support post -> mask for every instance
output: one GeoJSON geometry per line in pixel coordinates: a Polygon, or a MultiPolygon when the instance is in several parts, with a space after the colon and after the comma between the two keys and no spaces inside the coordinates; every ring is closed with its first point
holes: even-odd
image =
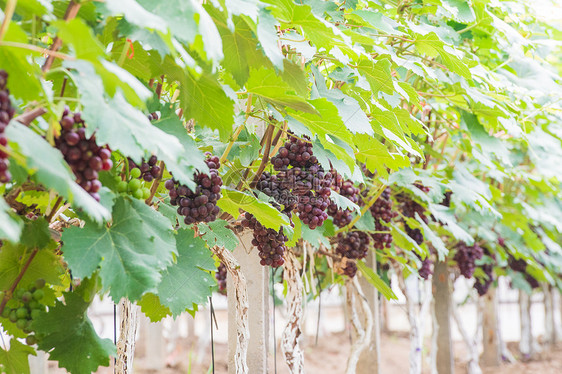
{"type": "Polygon", "coordinates": [[[531,303],[531,297],[524,290],[520,290],[519,293],[520,320],[521,324],[521,338],[519,346],[519,349],[524,359],[526,360],[530,359],[533,353],[533,341],[530,309],[531,303]]]}
{"type": "MultiPolygon", "coordinates": [[[[248,373],[268,373],[267,360],[269,339],[268,338],[269,306],[269,271],[269,267],[261,266],[257,250],[251,245],[252,235],[251,231],[245,230],[240,236],[239,244],[232,254],[239,263],[239,269],[245,277],[248,292],[247,299],[248,303],[247,318],[251,335],[248,342],[247,363],[248,373]]],[[[229,374],[247,374],[236,371],[235,358],[238,343],[237,330],[237,318],[236,305],[238,301],[230,273],[227,274],[228,315],[229,337],[228,343],[229,367],[229,374]]]]}
{"type": "Polygon", "coordinates": [[[543,284],[542,288],[544,296],[545,322],[545,327],[544,342],[547,347],[552,347],[556,342],[556,327],[554,313],[554,305],[552,291],[552,286],[545,284],[543,284]]]}
{"type": "Polygon", "coordinates": [[[500,338],[498,335],[498,325],[497,310],[498,306],[497,303],[496,290],[494,287],[490,287],[487,293],[481,297],[482,311],[483,346],[483,352],[481,356],[481,364],[485,367],[498,367],[501,363],[501,349],[500,338]]]}
{"type": "Polygon", "coordinates": [[[120,334],[117,343],[117,350],[116,373],[119,374],[129,374],[133,373],[133,360],[135,352],[136,335],[139,323],[138,316],[139,306],[132,304],[129,300],[123,299],[119,302],[120,328],[120,334]]]}
{"type": "Polygon", "coordinates": [[[435,356],[434,365],[432,372],[435,374],[454,374],[454,360],[452,346],[451,321],[451,283],[446,262],[436,262],[433,277],[433,295],[434,299],[433,312],[434,358],[435,356]]]}
{"type": "MultiPolygon", "coordinates": [[[[366,349],[361,354],[357,366],[357,374],[380,374],[380,319],[379,294],[375,287],[366,280],[362,275],[359,279],[359,283],[364,294],[367,302],[371,310],[373,321],[373,325],[371,333],[371,338],[366,349]]],[[[377,268],[376,257],[373,251],[370,251],[365,261],[367,266],[371,268],[376,274],[377,268]]]]}

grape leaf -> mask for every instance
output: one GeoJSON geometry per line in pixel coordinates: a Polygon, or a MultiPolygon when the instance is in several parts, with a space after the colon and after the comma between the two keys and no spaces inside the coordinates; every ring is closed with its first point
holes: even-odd
{"type": "Polygon", "coordinates": [[[193,174],[195,170],[191,162],[189,149],[185,149],[178,139],[153,126],[145,115],[130,105],[119,91],[111,98],[107,98],[104,92],[104,87],[99,76],[95,73],[93,65],[86,61],[76,61],[72,62],[65,62],[65,66],[75,69],[71,73],[78,87],[84,108],[82,115],[86,122],[88,135],[96,132],[96,138],[99,144],[107,144],[113,149],[118,149],[137,162],[148,152],[156,155],[161,160],[165,162],[167,168],[174,174],[174,178],[189,186],[193,186],[193,174]]]}
{"type": "Polygon", "coordinates": [[[200,223],[198,226],[199,232],[207,243],[209,247],[217,246],[226,248],[232,252],[237,246],[239,241],[237,237],[231,229],[227,228],[228,222],[219,219],[215,221],[207,223],[200,223]]]}
{"type": "Polygon", "coordinates": [[[217,203],[218,206],[232,215],[236,218],[238,217],[238,209],[241,209],[254,215],[259,222],[266,227],[278,230],[283,225],[289,225],[289,222],[286,216],[270,205],[264,202],[259,200],[253,195],[234,190],[223,188],[222,192],[223,196],[217,203]]]}
{"type": "MultiPolygon", "coordinates": [[[[38,251],[20,281],[22,285],[26,286],[34,282],[39,278],[43,278],[48,283],[57,285],[61,284],[60,275],[64,273],[60,260],[55,254],[52,246],[38,251]]],[[[32,249],[26,247],[20,244],[13,244],[9,242],[4,242],[0,251],[0,290],[8,289],[17,277],[32,253],[32,249]]]]}
{"type": "Polygon", "coordinates": [[[342,210],[346,210],[347,209],[351,211],[355,211],[356,213],[360,214],[361,210],[358,205],[347,198],[334,191],[331,191],[330,195],[330,199],[335,203],[338,208],[342,210]]]}
{"type": "Polygon", "coordinates": [[[376,273],[363,262],[359,260],[360,261],[356,261],[357,267],[368,282],[372,284],[387,300],[394,299],[398,299],[390,287],[381,279],[377,273],[376,273]]]}
{"type": "Polygon", "coordinates": [[[198,304],[205,303],[208,297],[211,296],[212,287],[215,283],[213,276],[205,270],[214,271],[216,270],[215,264],[210,252],[201,238],[195,237],[195,231],[188,229],[182,229],[178,231],[177,240],[177,246],[178,250],[177,261],[162,272],[162,279],[158,287],[158,294],[161,304],[169,308],[173,316],[178,315],[187,309],[192,309],[194,304],[198,304]]]}
{"type": "Polygon", "coordinates": [[[48,312],[41,313],[33,323],[33,329],[44,337],[38,342],[39,348],[49,353],[50,359],[58,361],[59,367],[64,368],[75,374],[95,372],[99,366],[110,366],[109,355],[116,355],[116,348],[110,339],[101,339],[96,333],[94,327],[86,313],[89,305],[78,292],[64,293],[64,302],[57,300],[55,306],[50,308],[48,312]]]}
{"type": "Polygon", "coordinates": [[[30,374],[30,369],[28,359],[30,355],[36,355],[35,350],[31,347],[21,343],[16,339],[12,339],[10,342],[10,349],[6,351],[0,348],[0,372],[8,374],[30,374]]]}
{"type": "Polygon", "coordinates": [[[156,322],[160,321],[164,318],[172,314],[169,308],[161,304],[160,300],[158,296],[154,294],[149,292],[149,293],[144,294],[140,301],[136,303],[141,307],[141,311],[149,318],[151,322],[156,322]]]}
{"type": "Polygon", "coordinates": [[[277,20],[265,9],[259,9],[259,21],[257,27],[257,36],[266,55],[276,67],[282,70],[285,61],[282,53],[278,46],[279,37],[276,31],[276,27],[278,24],[277,20]]]}
{"type": "Polygon", "coordinates": [[[145,292],[154,290],[161,278],[159,270],[166,268],[172,261],[172,254],[177,251],[169,220],[140,200],[122,196],[117,199],[113,208],[113,221],[111,225],[98,226],[88,221],[84,228],[72,227],[64,231],[62,238],[64,245],[62,249],[65,258],[75,277],[81,278],[89,276],[101,266],[100,275],[104,290],[109,289],[111,296],[116,303],[123,297],[127,297],[131,300],[138,300],[145,292]]]}
{"type": "Polygon", "coordinates": [[[15,218],[10,215],[11,211],[10,207],[8,205],[4,199],[0,199],[0,222],[3,222],[0,226],[0,239],[5,239],[16,242],[19,239],[22,228],[22,224],[21,220],[15,218]]]}
{"type": "Polygon", "coordinates": [[[74,177],[64,161],[62,154],[56,149],[51,146],[46,140],[27,127],[16,121],[11,121],[9,126],[6,127],[6,135],[10,140],[11,148],[25,156],[25,162],[23,166],[35,171],[34,178],[48,188],[54,189],[61,195],[78,207],[84,209],[88,216],[97,222],[109,219],[110,215],[108,211],[94,200],[87,192],[74,182],[74,177]]]}
{"type": "Polygon", "coordinates": [[[292,108],[298,111],[302,111],[308,113],[317,113],[316,109],[306,101],[304,97],[298,96],[295,92],[296,90],[290,87],[273,69],[268,69],[263,67],[258,70],[254,69],[250,69],[250,76],[246,83],[247,92],[260,97],[271,103],[292,108]]]}
{"type": "Polygon", "coordinates": [[[209,75],[203,74],[197,79],[184,69],[178,66],[170,59],[166,58],[165,63],[169,65],[168,75],[170,79],[177,80],[180,84],[180,103],[186,117],[193,118],[202,125],[219,131],[222,140],[228,139],[232,132],[232,126],[234,122],[234,102],[225,93],[223,89],[217,81],[209,75]]]}
{"type": "Polygon", "coordinates": [[[51,241],[51,235],[49,229],[48,223],[44,217],[40,217],[35,220],[26,220],[23,228],[20,243],[29,248],[36,248],[41,249],[46,247],[51,241]]]}
{"type": "Polygon", "coordinates": [[[367,58],[362,58],[357,64],[357,69],[368,81],[372,91],[375,96],[381,91],[390,95],[394,93],[394,88],[390,70],[391,64],[389,60],[385,59],[380,60],[375,63],[371,60],[367,58]]]}

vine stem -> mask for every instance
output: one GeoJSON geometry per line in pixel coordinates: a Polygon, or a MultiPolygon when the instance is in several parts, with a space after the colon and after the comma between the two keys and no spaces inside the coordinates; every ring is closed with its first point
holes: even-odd
{"type": "Polygon", "coordinates": [[[150,197],[144,202],[148,205],[151,205],[152,199],[153,199],[158,188],[160,182],[162,178],[165,165],[163,161],[161,161],[159,166],[160,168],[160,175],[153,182],[151,186],[150,193],[150,197]]]}
{"type": "MultiPolygon", "coordinates": [[[[57,52],[62,45],[62,40],[58,36],[54,39],[53,43],[49,49],[50,53],[43,66],[42,69],[43,72],[47,72],[51,67],[53,63],[56,56],[51,52],[57,52]]],[[[81,6],[82,5],[71,0],[66,11],[64,18],[65,22],[75,18],[81,6]]]]}
{"type": "Polygon", "coordinates": [[[0,27],[0,40],[1,42],[8,28],[10,22],[13,16],[17,2],[17,0],[8,0],[6,6],[4,13],[4,19],[1,26],[0,27]]]}
{"type": "MultiPolygon", "coordinates": [[[[224,163],[227,157],[239,135],[244,127],[244,124],[241,124],[235,131],[232,135],[230,141],[225,150],[220,158],[220,163],[224,163]]],[[[245,113],[246,119],[247,120],[250,115],[250,113],[252,102],[252,94],[251,92],[248,96],[245,113]]]]}
{"type": "Polygon", "coordinates": [[[35,248],[32,252],[16,278],[10,288],[5,294],[0,304],[0,315],[2,314],[7,303],[12,296],[14,291],[26,272],[37,253],[39,248],[35,248]]]}
{"type": "Polygon", "coordinates": [[[62,197],[60,196],[59,196],[50,212],[46,218],[47,222],[51,222],[51,221],[62,201],[62,197]]]}

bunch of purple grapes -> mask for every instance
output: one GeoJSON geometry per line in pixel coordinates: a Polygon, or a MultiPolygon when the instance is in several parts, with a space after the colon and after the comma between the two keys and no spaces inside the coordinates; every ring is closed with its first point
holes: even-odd
{"type": "Polygon", "coordinates": [[[217,280],[219,293],[226,295],[226,289],[227,285],[226,281],[227,277],[227,271],[226,266],[222,263],[220,263],[215,274],[215,276],[216,280],[217,280]]]}
{"type": "Polygon", "coordinates": [[[257,189],[264,193],[268,196],[273,198],[275,202],[284,206],[283,212],[290,214],[291,211],[296,207],[298,199],[291,191],[290,186],[288,186],[285,179],[279,178],[279,175],[273,175],[268,172],[263,172],[257,185],[257,189]]]}
{"type": "Polygon", "coordinates": [[[358,269],[355,261],[347,260],[346,259],[345,265],[346,266],[342,268],[343,272],[343,274],[349,277],[349,278],[353,278],[356,274],[358,269]]]}
{"type": "Polygon", "coordinates": [[[55,145],[62,153],[66,161],[70,166],[76,177],[76,182],[96,200],[101,201],[98,192],[102,185],[98,178],[98,173],[102,170],[107,171],[112,168],[111,151],[107,146],[99,146],[96,142],[95,133],[89,138],[86,137],[85,125],[80,112],[72,113],[66,107],[60,121],[61,129],[61,133],[59,137],[55,139],[55,145]]]}
{"type": "Polygon", "coordinates": [[[533,289],[537,288],[540,286],[539,282],[526,271],[527,267],[527,263],[524,259],[520,258],[521,259],[515,259],[511,254],[508,259],[508,265],[513,271],[522,273],[529,284],[533,289]]]}
{"type": "Polygon", "coordinates": [[[470,246],[463,242],[461,242],[457,245],[456,252],[454,258],[458,265],[461,273],[465,278],[469,279],[473,276],[476,266],[475,262],[483,257],[484,253],[483,249],[477,244],[470,246]]]}
{"type": "Polygon", "coordinates": [[[260,264],[263,266],[279,267],[284,264],[284,256],[286,249],[285,243],[289,240],[283,233],[283,229],[281,227],[278,232],[273,229],[264,227],[251,213],[246,213],[241,223],[243,227],[250,228],[253,232],[252,244],[258,248],[260,260],[260,264]]]}
{"type": "Polygon", "coordinates": [[[318,163],[318,159],[313,155],[313,150],[309,138],[305,136],[301,139],[297,138],[294,134],[290,133],[288,139],[284,145],[279,150],[278,154],[271,159],[275,170],[278,171],[277,179],[283,182],[281,184],[284,189],[290,190],[292,195],[297,196],[298,200],[295,207],[301,221],[312,229],[322,225],[328,216],[326,210],[330,203],[329,195],[330,197],[333,174],[325,171],[318,163]]]}
{"type": "Polygon", "coordinates": [[[317,159],[313,154],[312,145],[308,137],[304,136],[302,140],[291,133],[289,133],[288,139],[283,146],[279,149],[278,154],[271,159],[273,165],[276,171],[282,170],[290,166],[297,167],[302,167],[304,168],[317,163],[317,159]]]}
{"type": "Polygon", "coordinates": [[[452,192],[453,191],[446,191],[444,195],[444,197],[440,204],[441,205],[448,207],[450,207],[452,192]]]}
{"type": "Polygon", "coordinates": [[[487,263],[480,266],[481,270],[486,274],[486,279],[476,278],[475,282],[473,287],[478,291],[479,296],[484,296],[487,292],[489,288],[492,284],[494,280],[493,275],[493,265],[487,263]]]}
{"type": "MultiPolygon", "coordinates": [[[[339,227],[343,227],[347,225],[351,222],[353,218],[351,210],[347,209],[341,209],[332,201],[328,207],[327,213],[333,217],[333,223],[339,227]]],[[[341,186],[336,187],[339,189],[339,193],[354,203],[359,203],[359,196],[360,192],[359,188],[355,187],[351,180],[347,180],[343,182],[342,181],[341,186]]]]}
{"type": "Polygon", "coordinates": [[[157,164],[158,160],[156,156],[152,155],[148,160],[149,161],[142,160],[140,165],[138,165],[132,160],[128,158],[129,166],[129,171],[135,168],[139,169],[141,173],[139,179],[143,179],[146,182],[151,182],[160,176],[162,171],[160,167],[157,164]]]}
{"type": "Polygon", "coordinates": [[[206,153],[207,158],[205,161],[209,169],[209,173],[198,172],[194,174],[194,180],[196,184],[195,192],[185,185],[182,185],[177,181],[173,179],[166,181],[165,186],[169,191],[170,203],[174,206],[178,206],[177,213],[184,217],[184,223],[190,225],[199,222],[210,222],[215,221],[220,210],[217,203],[221,196],[222,180],[218,172],[220,165],[219,157],[206,153]]]}
{"type": "Polygon", "coordinates": [[[360,231],[352,231],[345,233],[339,233],[337,236],[337,241],[336,252],[342,256],[351,259],[362,259],[366,257],[368,253],[370,246],[370,237],[367,233],[360,231]]]}
{"type": "MultiPolygon", "coordinates": [[[[415,201],[407,197],[405,197],[401,207],[404,215],[409,218],[415,218],[417,213],[426,224],[428,219],[425,213],[425,208],[421,205],[415,201]]],[[[424,239],[422,232],[419,228],[411,228],[405,221],[405,230],[407,234],[411,238],[419,245],[423,243],[424,239]]],[[[427,193],[429,191],[429,187],[426,187],[416,182],[416,187],[423,191],[427,193]]]]}
{"type": "Polygon", "coordinates": [[[374,241],[374,248],[381,250],[385,248],[390,248],[393,240],[391,233],[385,223],[389,223],[399,214],[393,210],[393,203],[391,199],[391,190],[388,186],[376,201],[370,208],[371,213],[375,220],[375,229],[377,232],[371,235],[374,241]]]}
{"type": "MultiPolygon", "coordinates": [[[[7,127],[15,112],[15,109],[12,105],[9,96],[9,91],[7,88],[7,82],[8,74],[5,70],[0,70],[0,145],[7,149],[8,141],[4,133],[6,127],[7,127]]],[[[0,149],[0,183],[8,183],[11,179],[11,175],[8,169],[9,165],[8,156],[4,149],[0,149]]]]}
{"type": "Polygon", "coordinates": [[[428,277],[433,274],[433,271],[431,267],[433,263],[428,256],[425,259],[421,261],[421,266],[418,270],[418,273],[420,277],[426,280],[430,278],[428,277]]]}

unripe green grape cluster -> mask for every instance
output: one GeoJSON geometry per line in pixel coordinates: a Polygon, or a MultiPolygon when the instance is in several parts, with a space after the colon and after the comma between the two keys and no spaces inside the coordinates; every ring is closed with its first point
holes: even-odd
{"type": "Polygon", "coordinates": [[[130,180],[121,180],[120,176],[116,176],[117,188],[118,193],[125,193],[130,195],[137,199],[141,199],[145,200],[149,198],[151,193],[150,188],[146,187],[143,183],[139,178],[141,174],[141,170],[137,168],[132,168],[129,174],[130,180]]]}
{"type": "MultiPolygon", "coordinates": [[[[41,302],[45,295],[43,289],[45,286],[45,279],[37,279],[35,283],[26,288],[18,288],[14,291],[12,299],[15,303],[11,307],[5,306],[1,316],[9,320],[25,333],[29,334],[26,338],[26,344],[31,345],[37,344],[38,337],[32,334],[32,322],[37,319],[41,312],[45,311],[46,307],[41,302]]],[[[0,301],[5,297],[5,292],[0,291],[0,301]]]]}

